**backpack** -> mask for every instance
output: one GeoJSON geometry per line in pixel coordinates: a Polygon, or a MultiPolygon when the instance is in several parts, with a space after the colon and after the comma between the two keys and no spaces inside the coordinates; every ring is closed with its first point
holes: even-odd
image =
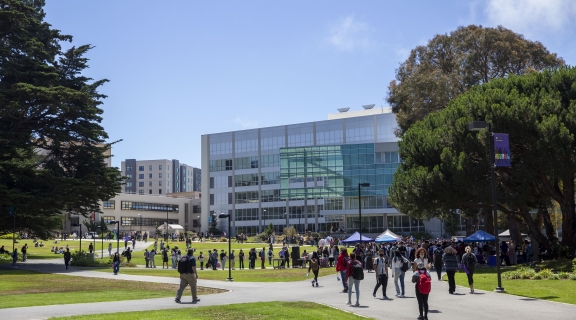
{"type": "Polygon", "coordinates": [[[188,256],[183,256],[178,262],[178,264],[177,269],[180,274],[184,274],[188,272],[188,265],[190,258],[189,260],[188,256]]]}
{"type": "Polygon", "coordinates": [[[469,253],[468,255],[467,253],[466,265],[467,267],[471,267],[475,266],[476,262],[475,256],[471,253],[469,253]]]}
{"type": "Polygon", "coordinates": [[[419,273],[419,277],[417,285],[418,291],[422,294],[429,294],[431,290],[431,282],[429,277],[427,276],[426,271],[418,270],[417,272],[419,273]]]}
{"type": "Polygon", "coordinates": [[[401,269],[403,272],[407,272],[408,271],[410,267],[409,262],[407,259],[403,258],[403,262],[401,268],[401,269]]]}
{"type": "Polygon", "coordinates": [[[318,260],[316,259],[317,260],[312,260],[311,265],[310,265],[312,270],[315,271],[317,271],[319,268],[318,260]]]}
{"type": "Polygon", "coordinates": [[[435,261],[437,263],[439,262],[437,261],[442,261],[442,259],[443,251],[441,249],[437,249],[434,251],[435,261]]]}
{"type": "Polygon", "coordinates": [[[364,274],[362,265],[359,263],[357,263],[353,265],[352,270],[352,278],[355,280],[363,280],[364,278],[364,274]]]}

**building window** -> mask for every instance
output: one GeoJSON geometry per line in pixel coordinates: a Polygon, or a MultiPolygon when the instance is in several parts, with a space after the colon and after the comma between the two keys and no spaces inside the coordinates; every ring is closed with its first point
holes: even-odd
{"type": "Polygon", "coordinates": [[[144,190],[143,189],[139,189],[139,193],[140,195],[144,194],[144,190]]]}
{"type": "Polygon", "coordinates": [[[199,222],[196,218],[194,221],[193,219],[193,228],[195,228],[199,227],[199,222]]]}
{"type": "Polygon", "coordinates": [[[170,193],[170,189],[167,189],[167,193],[170,193]]]}
{"type": "Polygon", "coordinates": [[[170,177],[170,174],[168,172],[167,174],[167,179],[171,178],[170,177]]]}
{"type": "Polygon", "coordinates": [[[152,173],[149,173],[149,179],[152,179],[152,173]]]}
{"type": "Polygon", "coordinates": [[[158,194],[162,194],[162,189],[159,189],[159,190],[158,194]]]}
{"type": "Polygon", "coordinates": [[[151,187],[153,182],[151,181],[149,181],[149,187],[151,187]]]}
{"type": "Polygon", "coordinates": [[[139,187],[144,187],[144,182],[139,182],[138,185],[139,183],[139,187]]]}
{"type": "Polygon", "coordinates": [[[104,221],[106,224],[110,224],[112,221],[116,221],[115,216],[103,216],[104,221]]]}
{"type": "Polygon", "coordinates": [[[144,166],[139,166],[139,171],[144,171],[144,166]]]}
{"type": "Polygon", "coordinates": [[[162,186],[162,181],[159,181],[159,186],[162,186]]]}
{"type": "Polygon", "coordinates": [[[126,186],[127,188],[131,188],[132,186],[132,182],[126,182],[126,186]]]}
{"type": "Polygon", "coordinates": [[[227,171],[232,170],[233,164],[233,163],[232,159],[223,159],[221,160],[210,160],[209,168],[210,172],[227,171]]]}
{"type": "Polygon", "coordinates": [[[127,174],[126,177],[127,175],[127,179],[132,179],[132,174],[127,174]]]}
{"type": "Polygon", "coordinates": [[[115,209],[115,200],[110,200],[106,201],[103,201],[103,208],[106,209],[115,209]]]}
{"type": "Polygon", "coordinates": [[[159,177],[161,180],[162,176],[162,173],[159,173],[159,177]]]}
{"type": "Polygon", "coordinates": [[[162,165],[159,165],[159,170],[162,170],[162,165]]]}
{"type": "Polygon", "coordinates": [[[172,212],[176,213],[179,212],[179,205],[164,204],[158,203],[133,202],[133,201],[121,201],[121,210],[132,210],[147,211],[172,212]]]}
{"type": "Polygon", "coordinates": [[[149,171],[152,171],[152,165],[149,165],[149,171]]]}
{"type": "Polygon", "coordinates": [[[167,171],[171,170],[170,169],[170,165],[167,165],[167,171]]]}
{"type": "Polygon", "coordinates": [[[139,179],[144,179],[144,174],[139,174],[139,179]]]}
{"type": "Polygon", "coordinates": [[[132,167],[131,166],[127,166],[126,168],[126,172],[131,172],[132,171],[132,167]]]}

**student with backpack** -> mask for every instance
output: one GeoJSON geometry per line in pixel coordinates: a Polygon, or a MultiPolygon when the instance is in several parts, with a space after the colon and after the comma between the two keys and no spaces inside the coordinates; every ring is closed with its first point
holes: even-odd
{"type": "Polygon", "coordinates": [[[463,268],[467,275],[468,281],[470,288],[470,294],[474,294],[473,276],[474,272],[475,265],[477,264],[477,259],[475,255],[472,251],[470,246],[465,247],[465,253],[462,257],[462,260],[463,268]]]}
{"type": "Polygon", "coordinates": [[[181,303],[180,299],[184,290],[186,286],[190,285],[193,301],[192,299],[192,303],[195,303],[201,300],[197,297],[197,282],[198,276],[196,266],[196,261],[193,255],[194,249],[188,249],[187,255],[181,258],[178,262],[177,270],[180,274],[180,285],[176,295],[175,302],[177,303],[181,303]]]}
{"type": "Polygon", "coordinates": [[[442,259],[444,252],[441,247],[440,243],[438,243],[436,247],[437,248],[433,250],[433,261],[434,267],[438,277],[438,280],[441,281],[441,277],[443,265],[443,261],[442,259]]]}
{"type": "Polygon", "coordinates": [[[376,275],[377,283],[373,291],[373,296],[376,297],[376,294],[379,287],[382,286],[383,299],[386,300],[388,299],[386,292],[387,285],[388,279],[388,271],[387,260],[385,257],[384,252],[382,249],[379,254],[379,257],[374,260],[374,267],[376,275]]]}
{"type": "Polygon", "coordinates": [[[312,281],[312,287],[316,286],[317,287],[319,286],[317,281],[319,270],[320,263],[319,262],[319,258],[317,252],[313,252],[312,258],[310,263],[308,271],[308,276],[310,272],[311,269],[314,275],[314,279],[312,281]]]}
{"type": "Polygon", "coordinates": [[[343,247],[340,247],[340,253],[337,259],[336,268],[337,274],[338,272],[340,276],[336,278],[341,279],[344,288],[342,292],[344,293],[348,292],[348,286],[346,278],[347,266],[349,259],[348,253],[347,252],[347,248],[343,247]]]}
{"type": "Polygon", "coordinates": [[[415,288],[416,296],[418,303],[419,311],[419,315],[418,320],[428,320],[427,315],[429,309],[428,304],[428,297],[431,290],[431,277],[426,268],[426,264],[422,262],[418,262],[416,269],[417,268],[412,277],[412,282],[415,283],[415,288]]]}
{"type": "Polygon", "coordinates": [[[396,295],[404,299],[405,293],[405,282],[404,284],[405,272],[410,268],[409,264],[410,264],[408,260],[403,256],[400,250],[397,250],[395,253],[391,263],[391,270],[396,290],[396,295]],[[400,281],[400,287],[398,282],[400,281]]]}
{"type": "Polygon", "coordinates": [[[354,306],[360,306],[359,302],[360,292],[360,282],[364,277],[362,264],[356,257],[355,253],[350,253],[350,259],[348,262],[346,272],[346,280],[348,283],[348,300],[347,305],[351,305],[352,285],[354,287],[356,294],[356,302],[354,306]]]}

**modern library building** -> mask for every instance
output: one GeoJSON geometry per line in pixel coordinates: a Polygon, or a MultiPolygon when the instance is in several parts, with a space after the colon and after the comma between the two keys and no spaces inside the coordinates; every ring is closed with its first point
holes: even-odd
{"type": "Polygon", "coordinates": [[[362,231],[368,234],[378,234],[387,229],[402,234],[426,231],[439,236],[441,226],[439,220],[423,221],[405,216],[388,203],[388,189],[392,182],[394,173],[400,163],[397,141],[394,130],[397,126],[395,115],[386,108],[374,108],[371,104],[358,111],[339,109],[340,113],[328,115],[329,120],[239,131],[202,135],[202,203],[201,230],[209,231],[212,219],[218,219],[217,224],[220,230],[228,230],[228,221],[217,217],[222,213],[231,216],[229,235],[242,233],[252,235],[262,231],[263,227],[272,223],[276,232],[280,234],[285,226],[294,226],[297,231],[357,231],[360,227],[359,208],[362,214],[362,231]]]}

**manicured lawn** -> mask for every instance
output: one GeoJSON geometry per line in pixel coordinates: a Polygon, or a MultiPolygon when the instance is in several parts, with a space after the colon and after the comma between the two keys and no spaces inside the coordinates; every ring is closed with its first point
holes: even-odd
{"type": "MultiPolygon", "coordinates": [[[[81,303],[126,300],[165,297],[174,296],[177,285],[117,280],[100,279],[68,276],[48,274],[22,270],[0,270],[0,294],[1,298],[0,308],[6,308],[81,303]]],[[[222,293],[222,290],[209,288],[199,287],[198,294],[222,293]]]]}
{"type": "MultiPolygon", "coordinates": [[[[288,282],[306,280],[307,268],[303,269],[297,268],[296,269],[288,268],[286,269],[256,269],[232,270],[232,276],[235,282],[288,282]]],[[[155,276],[170,277],[179,278],[179,273],[173,269],[161,269],[160,267],[155,269],[137,268],[121,268],[120,272],[126,274],[136,275],[155,276]]],[[[228,269],[224,270],[198,270],[199,274],[199,278],[210,280],[220,280],[225,281],[228,277],[228,269]]],[[[318,276],[335,275],[335,268],[321,268],[318,276]]],[[[110,272],[110,269],[102,269],[100,268],[93,271],[110,272]]]]}
{"type": "MultiPolygon", "coordinates": [[[[572,280],[508,280],[502,279],[502,285],[508,293],[521,296],[552,301],[576,304],[576,281],[572,280]]],[[[474,276],[474,285],[476,289],[492,291],[497,287],[497,276],[495,268],[482,268],[476,270],[474,276]]],[[[455,279],[457,285],[462,286],[467,288],[457,288],[457,291],[464,292],[469,292],[467,278],[465,272],[457,272],[455,279]]],[[[510,270],[507,267],[504,271],[510,270]]],[[[446,275],[443,280],[447,280],[446,275]]]]}
{"type": "Polygon", "coordinates": [[[341,320],[364,319],[369,319],[357,315],[322,305],[310,302],[285,302],[278,301],[274,302],[265,302],[199,307],[192,309],[180,309],[107,314],[67,317],[50,319],[109,319],[111,320],[122,319],[204,319],[209,320],[220,319],[234,320],[241,319],[275,319],[298,320],[302,319],[313,320],[336,319],[341,320]]]}
{"type": "MultiPolygon", "coordinates": [[[[54,246],[66,248],[67,244],[72,252],[76,251],[80,249],[80,240],[68,240],[64,241],[58,240],[58,244],[54,244],[54,240],[42,240],[44,247],[34,247],[33,239],[29,239],[25,240],[17,240],[18,242],[15,246],[18,250],[20,262],[22,257],[21,250],[24,244],[28,244],[27,255],[27,259],[47,259],[62,258],[63,254],[55,254],[49,250],[54,246]]],[[[97,239],[94,244],[92,239],[87,240],[82,240],[82,250],[88,251],[89,244],[93,244],[97,253],[101,253],[102,241],[97,239]]],[[[7,251],[12,251],[12,240],[0,239],[0,246],[4,246],[7,251]]],[[[105,259],[108,255],[107,249],[109,241],[104,241],[104,251],[105,259]]],[[[116,241],[113,242],[114,250],[116,247],[116,241]]],[[[121,243],[121,248],[123,248],[123,243],[121,243]]]]}

